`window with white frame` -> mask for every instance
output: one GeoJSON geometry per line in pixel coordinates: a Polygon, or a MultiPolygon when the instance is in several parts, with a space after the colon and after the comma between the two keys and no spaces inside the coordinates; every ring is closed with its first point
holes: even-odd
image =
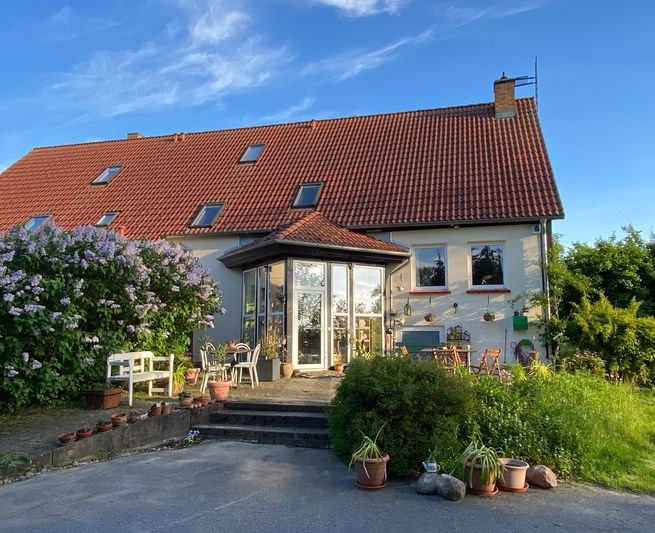
{"type": "Polygon", "coordinates": [[[446,246],[442,245],[432,246],[418,247],[414,248],[414,285],[416,289],[427,289],[438,288],[442,289],[447,286],[446,257],[446,246]]]}
{"type": "Polygon", "coordinates": [[[491,287],[500,287],[504,286],[503,249],[503,244],[492,244],[471,244],[471,286],[480,288],[491,287]]]}

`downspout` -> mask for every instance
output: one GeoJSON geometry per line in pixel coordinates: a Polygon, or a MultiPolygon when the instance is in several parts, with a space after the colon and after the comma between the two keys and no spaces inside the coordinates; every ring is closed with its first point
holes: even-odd
{"type": "MultiPolygon", "coordinates": [[[[393,291],[391,282],[393,274],[406,266],[410,263],[410,258],[406,258],[397,266],[393,270],[387,274],[386,279],[386,287],[388,287],[388,305],[386,315],[389,315],[389,311],[393,309],[392,303],[393,299],[393,291]]],[[[385,324],[383,324],[383,332],[387,329],[385,324]]],[[[385,347],[387,353],[389,353],[389,347],[385,347]]],[[[392,338],[392,344],[395,339],[392,338]]],[[[384,336],[386,340],[386,333],[384,336]]],[[[390,326],[393,327],[393,324],[390,326]]]]}
{"type": "MultiPolygon", "coordinates": [[[[544,316],[547,332],[550,328],[551,311],[550,306],[550,301],[549,282],[547,272],[548,263],[547,250],[547,221],[545,218],[541,218],[539,224],[540,231],[539,232],[540,257],[542,280],[542,290],[546,297],[546,303],[544,311],[544,316]]],[[[546,355],[546,359],[549,360],[551,350],[550,341],[547,340],[545,344],[546,355]]]]}

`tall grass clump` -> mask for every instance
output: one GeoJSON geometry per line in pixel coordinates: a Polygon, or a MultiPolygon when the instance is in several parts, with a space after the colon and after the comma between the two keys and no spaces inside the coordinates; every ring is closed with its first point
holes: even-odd
{"type": "Polygon", "coordinates": [[[416,362],[405,359],[375,357],[371,359],[355,359],[344,377],[328,410],[328,417],[331,440],[336,453],[348,459],[361,439],[361,433],[372,434],[384,424],[383,429],[378,439],[379,447],[392,457],[387,467],[391,476],[400,477],[412,475],[418,471],[429,450],[435,447],[438,451],[436,459],[443,464],[461,452],[459,437],[462,428],[471,413],[472,403],[471,379],[449,376],[439,366],[431,362],[416,362]]]}
{"type": "Polygon", "coordinates": [[[546,464],[562,475],[613,487],[638,491],[655,491],[655,470],[652,458],[655,452],[655,400],[652,394],[640,392],[627,385],[613,385],[597,377],[582,373],[559,373],[547,377],[520,379],[508,386],[492,378],[481,378],[475,386],[475,398],[479,407],[472,422],[478,425],[486,442],[490,445],[503,448],[507,454],[524,459],[533,464],[546,464]]]}

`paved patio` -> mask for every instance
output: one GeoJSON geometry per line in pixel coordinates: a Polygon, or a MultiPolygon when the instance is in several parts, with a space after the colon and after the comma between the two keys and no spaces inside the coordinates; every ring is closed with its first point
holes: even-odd
{"type": "MultiPolygon", "coordinates": [[[[0,455],[7,452],[21,452],[31,457],[36,457],[59,446],[56,438],[59,433],[74,431],[85,423],[94,427],[99,419],[107,420],[113,413],[126,410],[146,410],[153,402],[170,398],[158,396],[150,398],[145,394],[136,394],[132,409],[127,407],[127,393],[124,393],[122,407],[105,411],[72,408],[58,409],[26,409],[13,414],[0,417],[0,455]]],[[[252,388],[245,382],[231,389],[229,399],[236,400],[259,400],[281,402],[315,402],[326,403],[330,401],[343,376],[334,372],[327,371],[303,374],[273,382],[261,382],[259,387],[252,388]]],[[[199,382],[195,385],[188,385],[186,389],[195,395],[199,395],[199,382]]]]}

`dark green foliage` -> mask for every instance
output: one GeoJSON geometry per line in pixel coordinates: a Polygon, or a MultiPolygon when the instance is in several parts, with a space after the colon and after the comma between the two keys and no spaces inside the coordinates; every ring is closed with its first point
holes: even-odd
{"type": "Polygon", "coordinates": [[[443,463],[460,453],[462,448],[458,438],[459,431],[471,410],[471,382],[465,378],[447,376],[442,369],[432,362],[415,362],[405,359],[376,357],[367,360],[356,359],[350,366],[329,408],[329,423],[331,440],[336,453],[349,460],[350,455],[361,441],[361,432],[372,435],[386,422],[378,440],[380,449],[390,454],[392,459],[388,465],[389,474],[396,477],[411,475],[418,471],[430,448],[436,447],[439,453],[438,461],[443,463]]]}

